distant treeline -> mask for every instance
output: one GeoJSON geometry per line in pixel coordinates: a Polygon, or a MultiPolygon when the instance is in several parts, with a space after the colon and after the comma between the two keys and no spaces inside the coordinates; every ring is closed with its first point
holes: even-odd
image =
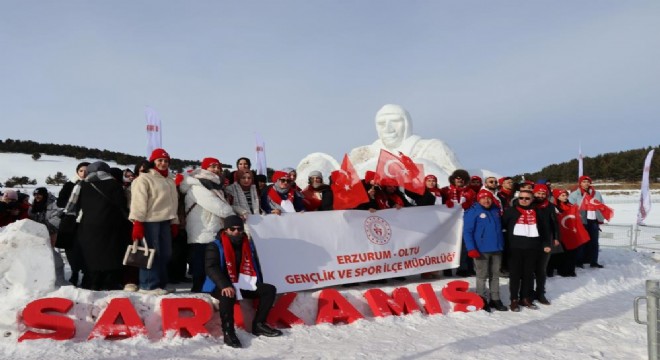
{"type": "MultiPolygon", "coordinates": [[[[584,174],[589,176],[593,179],[604,179],[618,181],[641,181],[644,162],[649,151],[655,149],[654,154],[650,168],[650,182],[658,181],[660,177],[660,146],[608,153],[592,157],[583,157],[583,170],[584,174]]],[[[528,174],[524,174],[525,178],[534,180],[541,179],[547,179],[553,182],[560,182],[569,183],[577,181],[578,167],[578,160],[575,159],[570,161],[558,164],[553,164],[545,167],[539,172],[528,174]]]]}
{"type": "MultiPolygon", "coordinates": [[[[145,157],[137,156],[111,151],[72,145],[43,144],[28,140],[18,140],[8,139],[4,141],[0,140],[0,152],[22,153],[31,155],[38,154],[45,154],[55,156],[65,156],[80,159],[91,158],[106,161],[113,161],[120,165],[136,164],[146,159],[145,157]]],[[[200,166],[200,162],[191,160],[182,160],[172,158],[170,164],[170,168],[181,172],[184,168],[192,166],[200,166]]]]}

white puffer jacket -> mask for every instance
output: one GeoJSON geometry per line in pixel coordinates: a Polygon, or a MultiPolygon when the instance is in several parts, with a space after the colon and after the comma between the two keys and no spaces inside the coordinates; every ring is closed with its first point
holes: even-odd
{"type": "Polygon", "coordinates": [[[223,192],[220,190],[215,191],[207,189],[200,181],[200,179],[206,179],[216,184],[220,184],[220,178],[216,175],[206,170],[200,168],[195,170],[187,176],[185,176],[180,186],[180,190],[185,196],[186,228],[189,244],[203,244],[212,242],[215,238],[217,233],[223,226],[223,219],[228,216],[234,215],[234,211],[225,199],[223,192]]]}

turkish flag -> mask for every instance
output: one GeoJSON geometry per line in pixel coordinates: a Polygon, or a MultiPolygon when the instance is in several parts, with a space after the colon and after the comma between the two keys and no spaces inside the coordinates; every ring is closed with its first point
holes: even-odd
{"type": "Polygon", "coordinates": [[[580,206],[580,210],[589,211],[600,211],[604,218],[608,221],[613,217],[613,209],[612,209],[591,196],[589,193],[585,194],[582,202],[580,206]]]}
{"type": "Polygon", "coordinates": [[[346,153],[341,164],[341,169],[332,172],[331,175],[332,182],[331,187],[333,194],[333,209],[338,210],[351,209],[356,207],[361,204],[370,201],[366,191],[362,185],[361,180],[350,161],[346,153]]]}
{"type": "Polygon", "coordinates": [[[572,205],[568,211],[557,214],[557,221],[560,226],[560,231],[561,241],[566,250],[572,250],[589,241],[590,237],[583,224],[579,213],[579,209],[577,205],[572,205]]]}
{"type": "Polygon", "coordinates": [[[385,179],[395,179],[398,185],[402,185],[407,190],[423,195],[425,191],[424,172],[423,165],[414,163],[412,159],[400,152],[400,158],[385,150],[381,149],[377,165],[375,179],[376,183],[380,183],[385,179]]]}

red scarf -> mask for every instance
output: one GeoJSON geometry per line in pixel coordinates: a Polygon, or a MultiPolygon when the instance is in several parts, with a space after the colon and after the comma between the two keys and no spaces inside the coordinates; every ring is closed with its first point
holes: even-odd
{"type": "Polygon", "coordinates": [[[168,177],[169,175],[169,168],[162,170],[159,169],[154,167],[155,170],[164,177],[168,177]]]}
{"type": "Polygon", "coordinates": [[[454,185],[450,185],[449,188],[448,193],[449,199],[456,202],[460,201],[461,194],[467,189],[465,187],[461,188],[457,187],[454,185]]]}
{"type": "MultiPolygon", "coordinates": [[[[278,184],[274,184],[269,190],[268,195],[271,200],[275,203],[279,205],[280,205],[283,200],[281,196],[281,193],[277,192],[274,188],[278,184]]],[[[287,198],[287,199],[293,203],[294,196],[295,192],[292,186],[288,191],[287,198]]]]}
{"type": "Polygon", "coordinates": [[[242,260],[240,265],[240,269],[237,268],[236,263],[236,258],[234,250],[230,240],[227,234],[224,231],[221,236],[221,240],[225,256],[227,271],[231,282],[235,284],[239,281],[239,274],[243,274],[249,277],[256,277],[257,275],[255,268],[251,250],[248,240],[247,235],[243,234],[242,245],[242,260]],[[235,271],[239,270],[238,273],[235,271]]]}
{"type": "Polygon", "coordinates": [[[560,211],[561,212],[565,212],[571,209],[572,205],[568,202],[567,201],[565,202],[557,201],[556,206],[560,211]]]}
{"type": "Polygon", "coordinates": [[[536,213],[534,209],[532,208],[528,209],[524,209],[518,206],[516,208],[521,215],[518,220],[516,224],[536,225],[536,213]]]}
{"type": "Polygon", "coordinates": [[[522,208],[517,205],[516,210],[521,214],[516,223],[513,230],[513,235],[517,236],[530,237],[539,237],[536,219],[536,212],[533,208],[527,209],[522,208]]]}
{"type": "Polygon", "coordinates": [[[441,196],[441,192],[439,188],[437,187],[433,187],[435,188],[427,188],[431,193],[437,197],[439,197],[441,196]]]}

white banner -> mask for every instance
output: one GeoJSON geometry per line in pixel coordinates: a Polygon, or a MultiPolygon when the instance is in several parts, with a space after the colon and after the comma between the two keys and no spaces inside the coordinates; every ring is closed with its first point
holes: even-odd
{"type": "Polygon", "coordinates": [[[354,210],[296,213],[287,213],[280,215],[250,215],[247,224],[257,249],[265,282],[275,285],[279,293],[318,288],[341,284],[412,275],[432,271],[455,268],[459,265],[463,224],[463,212],[461,208],[453,209],[437,206],[422,206],[397,210],[390,209],[374,212],[354,210]]]}
{"type": "Polygon", "coordinates": [[[267,169],[265,149],[265,143],[262,137],[257,133],[255,133],[256,147],[256,171],[258,175],[267,175],[267,169]]]}
{"type": "Polygon", "coordinates": [[[161,122],[157,114],[153,108],[147,107],[145,111],[146,115],[146,128],[148,141],[147,148],[147,158],[151,155],[152,151],[157,148],[162,148],[162,129],[161,122]]]}
{"type": "Polygon", "coordinates": [[[644,222],[648,214],[651,210],[651,203],[649,187],[649,180],[650,168],[652,159],[654,152],[653,148],[648,154],[645,160],[644,164],[642,182],[641,186],[640,205],[637,218],[637,224],[641,225],[645,225],[644,222]]]}

